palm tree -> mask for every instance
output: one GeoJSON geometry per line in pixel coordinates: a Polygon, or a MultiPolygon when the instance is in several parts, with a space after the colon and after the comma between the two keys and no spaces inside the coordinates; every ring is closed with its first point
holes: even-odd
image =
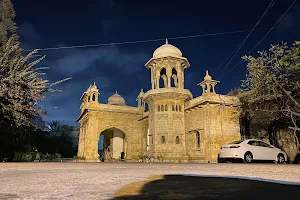
{"type": "Polygon", "coordinates": [[[49,131],[51,135],[55,136],[59,136],[63,134],[65,131],[67,125],[63,124],[62,122],[57,120],[52,120],[54,121],[48,122],[48,128],[51,130],[49,131]]]}

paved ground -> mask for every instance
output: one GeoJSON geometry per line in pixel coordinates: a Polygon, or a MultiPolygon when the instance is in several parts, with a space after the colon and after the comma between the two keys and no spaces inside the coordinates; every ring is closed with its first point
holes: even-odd
{"type": "MultiPolygon", "coordinates": [[[[289,187],[294,193],[297,189],[299,195],[300,187],[300,165],[280,164],[233,164],[229,163],[221,164],[165,164],[133,163],[0,163],[0,199],[47,199],[51,198],[62,199],[109,199],[117,190],[130,183],[144,180],[153,175],[170,174],[190,174],[222,176],[237,176],[248,177],[258,179],[267,179],[281,181],[285,181],[289,183],[294,182],[297,186],[291,186],[282,185],[282,194],[291,191],[283,189],[289,187]]],[[[207,183],[209,185],[217,182],[220,187],[220,183],[213,178],[209,179],[201,178],[203,184],[207,183]]],[[[273,191],[279,193],[278,184],[267,183],[276,186],[273,191]]],[[[234,179],[237,185],[241,184],[238,180],[234,179]]],[[[248,187],[252,187],[253,181],[247,181],[252,183],[248,187]]],[[[177,181],[169,177],[169,180],[177,181]]],[[[236,187],[231,184],[231,188],[236,187]]],[[[181,179],[176,182],[179,183],[181,179]]]]}

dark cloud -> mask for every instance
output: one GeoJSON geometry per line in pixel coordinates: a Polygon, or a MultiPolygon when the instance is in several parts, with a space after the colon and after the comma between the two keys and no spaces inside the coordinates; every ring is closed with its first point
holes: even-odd
{"type": "MultiPolygon", "coordinates": [[[[42,49],[39,53],[47,56],[40,64],[50,67],[45,78],[53,82],[70,76],[73,79],[56,86],[64,92],[52,94],[41,104],[46,109],[50,116],[46,118],[47,121],[54,120],[60,120],[66,123],[72,124],[76,124],[75,120],[78,116],[80,112],[79,107],[81,103],[79,99],[83,92],[95,81],[100,93],[99,99],[101,103],[107,103],[108,98],[115,93],[115,90],[125,98],[128,105],[136,105],[135,99],[139,92],[145,77],[149,77],[149,72],[145,69],[144,65],[148,58],[143,52],[135,52],[123,51],[116,46],[104,46],[95,48],[80,48],[43,51],[42,49]]],[[[32,48],[44,46],[44,40],[42,35],[37,32],[32,24],[27,23],[20,26],[19,33],[24,46],[28,48],[32,48]]],[[[58,42],[50,46],[66,46],[58,42]]]]}

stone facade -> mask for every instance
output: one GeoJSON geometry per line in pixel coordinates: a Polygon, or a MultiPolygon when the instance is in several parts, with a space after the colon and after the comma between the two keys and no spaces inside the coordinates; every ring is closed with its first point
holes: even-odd
{"type": "Polygon", "coordinates": [[[100,133],[109,138],[110,149],[108,149],[111,158],[117,158],[117,155],[123,152],[126,160],[135,160],[143,155],[163,157],[167,161],[192,161],[215,162],[217,158],[221,145],[240,139],[239,110],[239,100],[235,97],[216,94],[215,87],[219,82],[212,79],[207,72],[203,82],[197,84],[202,87],[203,94],[201,96],[194,98],[189,90],[184,88],[184,70],[190,67],[188,60],[183,57],[180,50],[167,42],[163,45],[154,51],[153,57],[145,65],[151,72],[151,82],[152,88],[145,93],[141,91],[137,98],[138,103],[137,107],[127,106],[124,99],[117,93],[110,97],[107,104],[102,104],[98,102],[98,97],[99,93],[95,83],[88,88],[81,98],[83,102],[81,106],[81,114],[77,121],[80,123],[80,132],[78,152],[78,156],[84,157],[86,161],[98,161],[98,156],[97,152],[100,133]],[[145,111],[145,105],[148,105],[148,111],[145,111]],[[106,131],[114,131],[109,135],[106,131]],[[121,136],[120,131],[125,137],[121,136]]]}

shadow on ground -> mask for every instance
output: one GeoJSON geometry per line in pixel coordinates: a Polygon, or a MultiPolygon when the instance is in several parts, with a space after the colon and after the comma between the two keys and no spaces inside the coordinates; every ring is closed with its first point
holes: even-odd
{"type": "Polygon", "coordinates": [[[249,200],[258,199],[273,199],[271,200],[280,199],[292,199],[300,195],[300,185],[286,185],[252,180],[248,180],[233,178],[205,177],[174,175],[166,175],[164,176],[159,176],[151,177],[149,180],[130,184],[120,189],[115,195],[115,200],[128,199],[128,200],[139,199],[194,199],[205,200],[228,199],[232,200],[237,199],[249,200]]]}

